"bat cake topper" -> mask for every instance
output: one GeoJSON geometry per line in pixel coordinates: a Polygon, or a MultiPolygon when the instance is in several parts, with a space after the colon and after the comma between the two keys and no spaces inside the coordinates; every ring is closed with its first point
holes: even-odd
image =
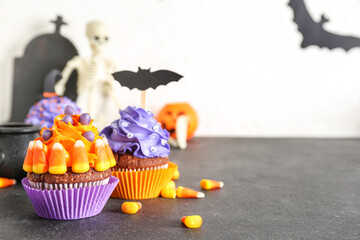
{"type": "Polygon", "coordinates": [[[171,71],[167,70],[160,70],[152,72],[148,69],[141,69],[139,66],[137,72],[127,71],[121,71],[113,73],[112,75],[120,84],[122,86],[128,87],[130,90],[135,88],[141,90],[141,107],[146,109],[146,90],[150,88],[156,89],[159,85],[166,85],[171,82],[175,81],[179,81],[183,76],[171,71]]]}

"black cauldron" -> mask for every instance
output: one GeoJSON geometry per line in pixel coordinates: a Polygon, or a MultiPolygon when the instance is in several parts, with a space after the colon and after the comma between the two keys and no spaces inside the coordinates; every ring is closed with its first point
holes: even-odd
{"type": "Polygon", "coordinates": [[[13,178],[20,180],[26,176],[26,172],[22,169],[22,165],[27,152],[27,148],[30,141],[40,136],[41,126],[37,126],[23,123],[19,122],[11,122],[9,123],[0,124],[0,177],[13,178]]]}

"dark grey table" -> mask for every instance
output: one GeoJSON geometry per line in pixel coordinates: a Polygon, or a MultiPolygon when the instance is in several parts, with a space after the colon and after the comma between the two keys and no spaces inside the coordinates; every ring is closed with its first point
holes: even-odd
{"type": "Polygon", "coordinates": [[[186,151],[173,150],[170,158],[179,165],[181,174],[177,184],[200,190],[199,181],[203,178],[211,178],[225,181],[225,187],[220,190],[204,191],[207,196],[203,199],[163,199],[141,200],[143,207],[141,211],[134,215],[122,214],[120,207],[123,200],[110,199],[101,214],[92,218],[73,221],[50,221],[37,217],[27,196],[21,185],[0,190],[0,239],[145,239],[360,239],[360,140],[282,139],[199,138],[191,140],[186,151]],[[183,215],[200,214],[204,221],[200,229],[189,229],[184,227],[180,220],[183,215]]]}

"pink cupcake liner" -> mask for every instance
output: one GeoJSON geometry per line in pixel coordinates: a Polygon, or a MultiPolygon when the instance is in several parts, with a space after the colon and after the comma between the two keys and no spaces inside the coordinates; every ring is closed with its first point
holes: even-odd
{"type": "Polygon", "coordinates": [[[86,218],[94,216],[100,213],[110,196],[119,181],[116,177],[111,176],[108,184],[104,185],[91,186],[91,187],[56,190],[44,190],[36,189],[31,187],[28,178],[22,179],[22,184],[28,195],[31,201],[37,215],[43,218],[59,220],[72,220],[86,218]]]}

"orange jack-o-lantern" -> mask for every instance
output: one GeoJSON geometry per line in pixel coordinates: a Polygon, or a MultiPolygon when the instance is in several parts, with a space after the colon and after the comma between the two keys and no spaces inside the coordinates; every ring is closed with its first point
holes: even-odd
{"type": "Polygon", "coordinates": [[[178,117],[182,115],[186,116],[188,121],[187,132],[187,140],[191,139],[193,136],[198,124],[198,118],[195,110],[187,103],[175,103],[173,104],[168,104],[163,108],[162,109],[157,116],[157,121],[161,123],[162,127],[169,131],[171,136],[172,137],[176,139],[176,122],[178,117]]]}

